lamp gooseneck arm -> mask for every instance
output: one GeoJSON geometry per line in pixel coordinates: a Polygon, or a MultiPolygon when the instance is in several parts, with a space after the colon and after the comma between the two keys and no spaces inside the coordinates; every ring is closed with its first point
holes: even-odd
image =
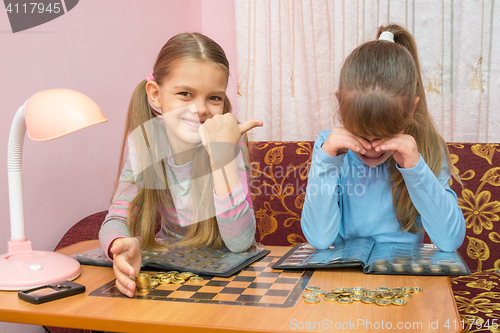
{"type": "Polygon", "coordinates": [[[9,252],[11,252],[11,245],[15,247],[15,243],[26,242],[24,214],[23,193],[21,166],[22,160],[22,151],[24,139],[26,131],[25,114],[26,102],[18,110],[15,115],[11,128],[9,137],[7,163],[8,161],[8,174],[9,196],[10,211],[11,231],[11,240],[9,243],[9,252]]]}

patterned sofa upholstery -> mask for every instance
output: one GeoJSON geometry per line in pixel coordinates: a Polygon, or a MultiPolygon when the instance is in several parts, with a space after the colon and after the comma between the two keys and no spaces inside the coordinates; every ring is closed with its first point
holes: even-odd
{"type": "MultiPolygon", "coordinates": [[[[500,324],[500,277],[496,272],[500,267],[500,157],[500,144],[449,143],[449,147],[453,162],[463,183],[463,187],[456,181],[452,181],[452,188],[457,194],[466,221],[467,231],[465,240],[459,251],[473,273],[472,275],[450,278],[459,312],[463,320],[464,332],[500,332],[500,325],[496,329],[494,323],[500,324]]],[[[290,246],[305,241],[300,224],[301,211],[303,205],[313,145],[313,141],[285,142],[273,142],[253,142],[250,146],[251,168],[252,176],[250,185],[257,225],[256,241],[266,245],[279,245],[290,246]]],[[[69,245],[77,241],[96,239],[100,223],[107,212],[99,212],[77,223],[61,240],[57,248],[69,245]]]]}

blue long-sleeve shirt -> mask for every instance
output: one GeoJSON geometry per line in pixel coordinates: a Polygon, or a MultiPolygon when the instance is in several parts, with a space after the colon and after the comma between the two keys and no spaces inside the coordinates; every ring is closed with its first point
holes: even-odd
{"type": "MultiPolygon", "coordinates": [[[[402,232],[393,205],[390,177],[387,162],[375,167],[366,166],[352,151],[336,156],[327,155],[321,147],[331,131],[322,131],[315,142],[301,220],[302,230],[308,242],[317,249],[326,249],[339,237],[345,239],[353,237],[371,237],[380,242],[423,242],[423,232],[417,234],[402,232]]],[[[445,158],[440,172],[437,177],[431,171],[421,156],[415,167],[406,169],[398,168],[402,175],[413,203],[418,212],[416,224],[423,227],[435,245],[443,251],[453,252],[463,243],[466,229],[464,217],[458,205],[457,196],[449,187],[450,172],[445,158]]]]}

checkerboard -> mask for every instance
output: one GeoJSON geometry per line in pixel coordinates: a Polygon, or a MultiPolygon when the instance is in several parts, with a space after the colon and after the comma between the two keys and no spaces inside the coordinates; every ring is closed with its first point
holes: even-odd
{"type": "MultiPolygon", "coordinates": [[[[135,298],[159,301],[184,302],[269,307],[290,307],[295,305],[302,294],[312,275],[314,270],[273,269],[272,265],[282,257],[272,256],[266,256],[230,277],[213,277],[203,276],[204,280],[199,282],[188,281],[184,284],[167,284],[159,285],[147,293],[136,293],[135,298]]],[[[115,285],[115,281],[113,280],[91,292],[89,296],[108,297],[117,297],[128,298],[119,292],[115,285]]]]}

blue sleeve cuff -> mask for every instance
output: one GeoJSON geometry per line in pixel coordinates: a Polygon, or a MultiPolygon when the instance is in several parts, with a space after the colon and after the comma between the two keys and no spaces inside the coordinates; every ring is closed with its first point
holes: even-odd
{"type": "Polygon", "coordinates": [[[335,156],[328,155],[328,154],[324,152],[321,146],[316,150],[315,162],[321,165],[342,166],[343,162],[343,160],[346,154],[342,154],[335,156]]]}
{"type": "Polygon", "coordinates": [[[406,180],[408,180],[417,177],[415,180],[420,179],[420,178],[419,174],[425,169],[429,169],[425,161],[421,155],[419,153],[419,160],[417,164],[414,167],[410,168],[404,168],[400,167],[396,162],[396,167],[401,173],[405,179],[406,180]]]}
{"type": "Polygon", "coordinates": [[[342,166],[344,158],[346,154],[342,154],[335,156],[331,156],[323,151],[322,146],[326,140],[331,131],[322,131],[316,140],[314,147],[313,158],[313,162],[320,166],[325,167],[333,166],[337,167],[342,166]]]}

